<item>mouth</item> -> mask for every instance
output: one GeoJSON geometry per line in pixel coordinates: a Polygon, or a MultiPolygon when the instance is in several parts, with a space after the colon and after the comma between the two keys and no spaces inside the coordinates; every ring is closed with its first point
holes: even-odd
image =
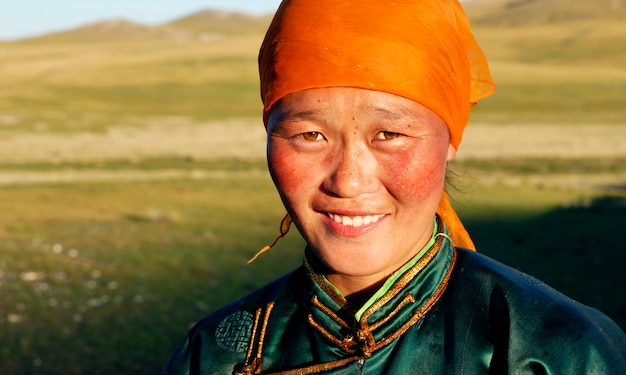
{"type": "Polygon", "coordinates": [[[341,224],[345,226],[358,227],[374,223],[378,221],[386,215],[382,214],[375,215],[355,216],[347,216],[331,213],[325,213],[329,218],[335,222],[341,224]]]}

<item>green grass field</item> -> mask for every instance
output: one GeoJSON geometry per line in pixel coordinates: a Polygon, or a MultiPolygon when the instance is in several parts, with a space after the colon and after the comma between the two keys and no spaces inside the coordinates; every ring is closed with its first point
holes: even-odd
{"type": "MultiPolygon", "coordinates": [[[[245,262],[275,237],[284,211],[266,170],[255,58],[267,18],[252,21],[235,17],[226,24],[216,23],[208,13],[171,23],[168,29],[151,30],[122,23],[113,35],[94,27],[37,39],[0,44],[0,328],[0,374],[158,374],[172,351],[192,324],[217,307],[272,280],[300,264],[304,244],[294,229],[278,246],[249,266],[245,262]]],[[[500,16],[502,0],[489,0],[490,8],[471,10],[477,22],[476,34],[486,50],[499,89],[474,110],[468,133],[474,124],[484,137],[508,137],[488,144],[506,143],[508,148],[480,154],[486,146],[468,137],[461,147],[473,152],[453,163],[452,197],[480,251],[537,277],[581,302],[600,308],[626,328],[626,295],[620,291],[626,280],[622,267],[626,260],[621,238],[626,226],[626,150],[617,139],[626,136],[626,54],[623,48],[626,31],[621,13],[597,15],[597,2],[592,2],[594,17],[528,24],[500,16]],[[548,138],[556,140],[538,150],[528,140],[548,138]]],[[[529,2],[524,11],[551,13],[561,2],[529,2]]]]}
{"type": "Polygon", "coordinates": [[[236,177],[197,181],[181,180],[123,183],[116,182],[12,187],[0,190],[0,201],[3,207],[1,275],[3,347],[0,351],[0,374],[54,374],[157,373],[190,324],[212,309],[243,293],[249,291],[298,264],[301,247],[296,238],[283,242],[279,263],[267,256],[251,266],[243,265],[258,249],[271,240],[282,212],[267,177],[236,177]]]}

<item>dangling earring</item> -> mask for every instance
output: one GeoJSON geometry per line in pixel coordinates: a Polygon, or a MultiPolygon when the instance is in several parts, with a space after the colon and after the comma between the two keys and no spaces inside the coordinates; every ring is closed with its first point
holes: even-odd
{"type": "Polygon", "coordinates": [[[292,220],[289,214],[286,214],[282,220],[280,226],[280,233],[271,244],[264,247],[253,256],[246,264],[249,264],[256,260],[260,255],[269,250],[276,245],[280,238],[284,237],[289,231],[292,220]]]}

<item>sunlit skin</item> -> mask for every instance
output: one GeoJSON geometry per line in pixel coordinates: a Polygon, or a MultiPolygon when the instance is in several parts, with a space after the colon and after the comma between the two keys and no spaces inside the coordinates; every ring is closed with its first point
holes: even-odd
{"type": "Polygon", "coordinates": [[[347,298],[377,285],[417,254],[430,239],[433,229],[433,219],[443,190],[446,163],[454,157],[455,149],[449,143],[449,134],[445,123],[429,109],[414,101],[387,93],[355,88],[334,87],[305,90],[288,95],[274,105],[269,116],[267,153],[270,172],[283,201],[295,224],[311,249],[326,267],[326,276],[347,298]]]}

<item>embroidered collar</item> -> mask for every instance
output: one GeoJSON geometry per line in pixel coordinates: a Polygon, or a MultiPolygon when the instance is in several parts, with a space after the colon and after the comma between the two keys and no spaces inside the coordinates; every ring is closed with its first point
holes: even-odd
{"type": "Polygon", "coordinates": [[[345,353],[368,358],[375,351],[391,343],[419,321],[435,304],[445,289],[456,257],[443,225],[439,220],[438,225],[439,229],[434,242],[416,262],[402,273],[393,284],[379,298],[363,311],[357,321],[356,310],[346,300],[313,266],[310,261],[311,254],[307,254],[305,265],[310,279],[306,286],[308,314],[307,319],[309,323],[323,338],[345,353]]]}

